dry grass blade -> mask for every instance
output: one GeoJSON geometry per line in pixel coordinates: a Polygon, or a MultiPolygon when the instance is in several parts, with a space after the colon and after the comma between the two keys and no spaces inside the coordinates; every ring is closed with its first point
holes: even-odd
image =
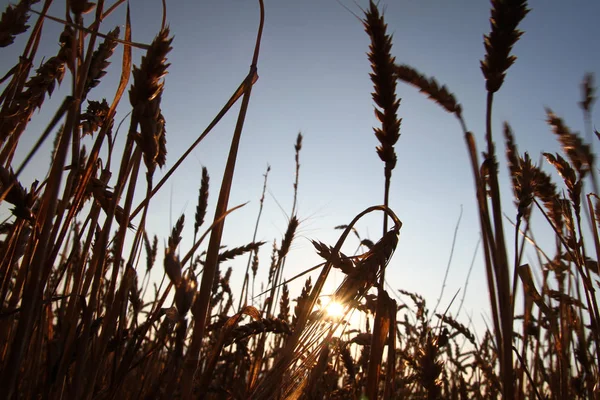
{"type": "Polygon", "coordinates": [[[486,90],[491,93],[498,91],[502,85],[508,68],[515,62],[516,57],[510,54],[513,46],[521,36],[523,32],[516,28],[529,11],[526,0],[491,0],[492,5],[490,21],[491,28],[491,32],[483,38],[486,51],[485,59],[481,63],[481,69],[486,80],[486,90]]]}
{"type": "Polygon", "coordinates": [[[594,209],[594,213],[595,219],[597,224],[600,224],[600,199],[596,198],[595,206],[594,209]]]}
{"type": "Polygon", "coordinates": [[[370,354],[366,387],[366,394],[369,399],[374,399],[378,397],[378,389],[382,365],[382,358],[384,347],[386,343],[390,327],[389,307],[393,304],[386,291],[379,289],[377,300],[377,315],[382,315],[382,318],[376,318],[374,322],[374,327],[372,339],[370,345],[370,354]]]}
{"type": "MultiPolygon", "coordinates": [[[[120,80],[113,102],[110,109],[109,115],[112,116],[116,109],[117,104],[119,103],[125,90],[130,78],[132,65],[132,52],[131,45],[127,44],[124,44],[123,49],[123,54],[120,80]]],[[[130,9],[128,4],[127,8],[124,39],[129,42],[132,36],[131,29],[130,9]]]]}
{"type": "Polygon", "coordinates": [[[395,70],[397,78],[417,88],[442,107],[448,112],[456,114],[460,117],[462,113],[462,107],[457,101],[453,93],[449,91],[445,85],[440,86],[435,78],[428,78],[410,66],[404,64],[402,65],[396,65],[395,70]]]}
{"type": "Polygon", "coordinates": [[[551,320],[553,317],[553,313],[551,309],[546,305],[542,297],[539,293],[535,286],[532,275],[530,266],[526,264],[518,267],[517,272],[519,276],[523,283],[525,293],[531,298],[542,312],[551,320]]]}
{"type": "MultiPolygon", "coordinates": [[[[206,264],[202,278],[199,294],[192,310],[195,320],[191,343],[187,355],[187,364],[182,376],[182,391],[184,399],[189,399],[192,395],[193,378],[198,364],[198,357],[204,337],[210,303],[211,289],[213,285],[218,266],[218,254],[224,227],[224,221],[219,221],[212,230],[207,251],[206,264]]],[[[260,19],[253,56],[248,77],[243,87],[244,93],[242,102],[230,148],[229,154],[222,180],[221,187],[215,213],[215,220],[222,218],[226,212],[229,199],[240,140],[252,89],[251,80],[256,76],[264,23],[264,1],[259,0],[260,10],[260,19]]]]}
{"type": "Polygon", "coordinates": [[[546,290],[544,294],[548,296],[551,299],[558,301],[559,303],[571,306],[575,306],[584,310],[586,310],[585,305],[579,300],[567,294],[557,290],[546,290]]]}

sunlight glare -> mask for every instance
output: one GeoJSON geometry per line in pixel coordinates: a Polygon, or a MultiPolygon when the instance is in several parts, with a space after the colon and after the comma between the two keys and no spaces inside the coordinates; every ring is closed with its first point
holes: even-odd
{"type": "Polygon", "coordinates": [[[344,315],[345,308],[342,304],[335,301],[331,301],[327,306],[326,308],[326,312],[329,317],[333,319],[341,319],[344,315]]]}

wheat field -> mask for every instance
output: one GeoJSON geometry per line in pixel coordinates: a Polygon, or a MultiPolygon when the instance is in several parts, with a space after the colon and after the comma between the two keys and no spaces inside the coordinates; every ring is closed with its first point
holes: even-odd
{"type": "MultiPolygon", "coordinates": [[[[0,47],[10,47],[18,36],[27,38],[20,59],[0,81],[0,208],[10,216],[0,223],[0,398],[13,399],[505,399],[600,399],[600,316],[597,300],[600,247],[600,202],[593,141],[600,139],[591,119],[596,93],[593,74],[583,76],[580,104],[586,130],[583,136],[569,128],[557,110],[546,109],[547,134],[555,137],[562,151],[542,154],[543,165],[534,161],[538,156],[518,151],[518,139],[508,120],[500,133],[493,130],[494,99],[516,59],[512,53],[523,33],[521,25],[531,11],[526,0],[492,0],[478,78],[486,89],[484,139],[478,143],[456,95],[446,86],[402,61],[380,6],[372,1],[358,16],[371,45],[365,51],[371,67],[372,99],[378,123],[372,130],[378,144],[373,157],[381,161],[384,183],[379,202],[348,218],[349,223],[336,227],[337,242],[311,241],[321,263],[297,274],[283,273],[303,224],[297,205],[303,134],[292,143],[295,155],[294,199],[286,229],[269,244],[256,233],[242,245],[228,246],[222,235],[230,213],[248,211],[230,201],[240,141],[258,74],[266,6],[259,0],[260,20],[248,73],[205,129],[181,155],[169,152],[168,125],[161,109],[173,38],[165,12],[160,29],[150,43],[133,42],[129,4],[123,0],[112,3],[68,0],[64,18],[47,14],[52,1],[23,0],[7,6],[0,18],[0,47]],[[479,225],[491,319],[484,332],[432,304],[433,300],[386,283],[386,269],[402,237],[402,217],[389,207],[402,124],[399,90],[417,90],[457,120],[453,129],[462,134],[468,157],[479,225]],[[199,185],[192,222],[180,215],[167,238],[152,235],[148,226],[149,206],[175,175],[187,173],[180,166],[227,115],[236,112],[236,122],[220,183],[212,180],[206,167],[197,172],[199,185]],[[50,110],[44,128],[22,158],[17,152],[34,114],[47,107],[49,98],[65,85],[71,90],[50,110]],[[22,186],[21,173],[51,141],[51,162],[31,186],[22,186]],[[37,58],[43,26],[50,21],[62,26],[57,48],[53,57],[37,58]],[[113,98],[96,98],[94,88],[113,85],[103,80],[110,64],[121,69],[113,98]],[[552,234],[552,254],[537,244],[531,222],[535,215],[552,234]],[[363,239],[357,223],[373,213],[382,220],[375,240],[363,239]],[[232,259],[247,260],[241,287],[231,285],[233,270],[224,264],[232,259]],[[334,272],[343,276],[329,297],[338,305],[337,313],[330,312],[323,299],[334,272]],[[104,20],[116,12],[124,15],[124,27],[109,27],[104,20]],[[502,177],[511,181],[512,204],[503,203],[502,177]],[[356,236],[361,243],[353,255],[341,251],[356,236]],[[269,260],[259,259],[259,248],[272,247],[269,260]],[[300,293],[291,293],[291,282],[303,282],[300,293]],[[260,282],[259,268],[268,269],[266,282],[260,282]],[[515,217],[504,213],[514,205],[515,217]],[[499,168],[501,157],[509,169],[499,168]],[[192,241],[181,241],[189,231],[192,241]]],[[[258,216],[248,213],[258,229],[271,169],[266,167],[258,216]]]]}

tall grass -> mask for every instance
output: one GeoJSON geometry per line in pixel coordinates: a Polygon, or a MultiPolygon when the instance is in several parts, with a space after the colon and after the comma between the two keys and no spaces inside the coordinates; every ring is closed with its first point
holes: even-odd
{"type": "MultiPolygon", "coordinates": [[[[324,262],[285,281],[283,270],[300,224],[295,200],[284,236],[274,242],[265,292],[255,296],[255,278],[264,261],[257,254],[264,242],[256,241],[270,166],[267,170],[254,235],[246,245],[226,247],[220,242],[227,215],[242,206],[230,208],[229,200],[240,138],[257,73],[264,17],[262,0],[255,49],[248,74],[222,109],[158,182],[154,180],[156,168],[164,168],[168,156],[167,124],[160,108],[172,39],[166,20],[151,44],[132,43],[129,10],[121,0],[109,6],[74,0],[66,3],[66,21],[46,14],[52,2],[22,1],[7,8],[0,18],[0,47],[10,46],[17,35],[30,34],[21,57],[3,79],[0,100],[0,205],[12,214],[0,227],[0,398],[95,398],[317,399],[402,398],[451,399],[599,398],[600,318],[597,302],[600,205],[592,140],[600,134],[592,130],[591,111],[596,98],[593,75],[584,76],[581,103],[586,130],[585,139],[575,132],[550,108],[546,114],[548,125],[562,147],[562,154],[543,153],[551,169],[557,171],[560,181],[517,149],[517,139],[507,121],[502,131],[516,214],[507,224],[504,214],[511,206],[502,203],[496,143],[499,134],[492,131],[493,100],[516,58],[510,53],[522,34],[518,27],[529,11],[526,1],[491,1],[491,30],[485,37],[485,52],[481,65],[487,92],[486,127],[483,159],[456,97],[445,85],[396,60],[384,17],[372,1],[364,12],[363,26],[371,41],[368,57],[372,65],[373,98],[380,125],[373,129],[379,142],[376,152],[384,164],[383,204],[367,208],[342,227],[336,244],[312,242],[324,262]],[[398,244],[402,222],[388,206],[392,173],[398,162],[395,149],[400,133],[398,81],[412,85],[457,118],[470,157],[480,226],[492,320],[490,330],[477,332],[447,312],[432,313],[422,295],[402,290],[392,294],[386,290],[385,270],[398,244]],[[177,219],[163,249],[147,230],[147,214],[152,198],[239,99],[242,103],[216,202],[209,195],[214,185],[206,168],[199,172],[200,189],[194,217],[193,244],[185,249],[182,245],[186,216],[177,219]],[[35,111],[44,106],[59,84],[71,88],[25,159],[15,159],[15,151],[35,111]],[[47,59],[33,72],[43,25],[49,17],[63,24],[56,55],[47,59]],[[51,136],[55,137],[50,165],[29,188],[21,185],[20,174],[51,136]],[[320,298],[333,268],[345,275],[331,297],[343,307],[342,318],[329,316],[320,298]],[[354,225],[372,212],[383,212],[382,235],[377,241],[362,240],[354,225]],[[94,98],[109,63],[120,63],[122,72],[112,100],[94,98]],[[529,224],[535,213],[543,217],[554,236],[554,254],[547,254],[537,242],[529,224]],[[115,131],[116,110],[127,89],[131,106],[126,137],[118,138],[115,131]],[[222,268],[226,260],[248,256],[242,291],[230,286],[232,270],[222,268]],[[106,16],[125,8],[125,31],[105,27],[106,16]],[[307,277],[301,292],[294,297],[287,284],[315,270],[316,280],[307,277]],[[360,241],[358,254],[346,255],[341,251],[353,232],[360,241]],[[523,262],[526,247],[537,256],[536,264],[523,262]],[[132,47],[146,51],[139,62],[132,61],[132,47]],[[215,219],[206,227],[207,208],[215,206],[215,219]],[[152,282],[151,270],[162,268],[162,281],[152,282]],[[84,27],[83,14],[93,14],[93,24],[84,27]],[[348,323],[352,314],[361,314],[359,326],[348,323]],[[89,151],[81,142],[89,134],[93,144],[89,151]],[[122,60],[114,60],[116,47],[123,47],[122,60]]],[[[296,140],[294,196],[299,189],[301,134],[296,140]]]]}

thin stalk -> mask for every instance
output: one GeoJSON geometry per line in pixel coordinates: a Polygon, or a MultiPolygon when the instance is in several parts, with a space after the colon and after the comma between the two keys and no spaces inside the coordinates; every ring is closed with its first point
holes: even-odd
{"type": "MultiPolygon", "coordinates": [[[[253,252],[250,252],[248,258],[244,279],[242,286],[242,293],[240,296],[238,307],[238,313],[242,308],[242,298],[246,306],[248,301],[249,272],[253,257],[253,252]]],[[[252,239],[252,243],[256,242],[257,232],[258,234],[258,228],[262,213],[264,204],[264,200],[266,191],[268,174],[270,170],[269,164],[266,171],[264,175],[264,180],[262,192],[261,197],[259,201],[259,210],[255,224],[254,231],[252,239]]]]}
{"type": "Polygon", "coordinates": [[[42,272],[46,267],[45,262],[50,243],[48,242],[53,226],[53,220],[57,206],[61,180],[69,143],[69,133],[75,122],[74,106],[69,111],[65,128],[61,131],[59,144],[50,173],[49,182],[44,193],[42,204],[39,215],[44,217],[42,227],[37,246],[31,264],[32,276],[25,288],[23,299],[22,311],[16,331],[15,336],[22,339],[17,341],[12,346],[0,380],[0,387],[4,387],[4,398],[8,399],[12,397],[16,386],[16,382],[26,345],[31,337],[35,320],[39,308],[41,293],[45,282],[41,282],[42,272]]]}
{"type": "MultiPolygon", "coordinates": [[[[294,222],[296,223],[296,230],[299,223],[296,217],[297,213],[296,209],[297,205],[297,201],[299,178],[300,164],[299,159],[300,151],[302,147],[302,136],[300,132],[297,137],[295,148],[295,181],[293,185],[294,191],[292,209],[290,215],[290,225],[294,222]]],[[[289,242],[288,245],[288,251],[285,251],[285,254],[281,254],[279,259],[275,276],[274,283],[277,288],[275,295],[271,297],[271,301],[269,305],[269,310],[267,314],[270,317],[270,311],[278,298],[279,300],[280,292],[280,288],[278,285],[282,277],[287,257],[287,253],[289,252],[289,242]]],[[[282,241],[282,248],[285,242],[285,237],[282,241]]]]}
{"type": "Polygon", "coordinates": [[[493,223],[495,232],[494,236],[490,238],[495,247],[494,268],[495,272],[502,334],[502,340],[498,339],[501,363],[501,373],[503,385],[503,394],[505,399],[510,400],[514,399],[514,387],[512,341],[513,323],[512,300],[509,283],[508,262],[502,220],[502,211],[494,144],[492,134],[492,118],[493,92],[489,91],[487,95],[486,120],[486,136],[489,173],[493,223]]]}
{"type": "MultiPolygon", "coordinates": [[[[192,395],[193,381],[196,373],[199,354],[204,336],[213,283],[218,265],[218,254],[225,221],[220,221],[212,231],[207,251],[206,261],[199,292],[192,310],[195,320],[191,343],[187,353],[182,376],[182,397],[189,400],[192,395]]],[[[246,81],[244,94],[225,170],[214,218],[218,218],[226,212],[231,188],[239,144],[252,89],[250,82],[246,81]]],[[[254,77],[257,72],[257,67],[264,22],[264,7],[263,0],[259,0],[260,8],[260,21],[253,58],[248,77],[254,77]]]]}
{"type": "Polygon", "coordinates": [[[459,216],[455,227],[451,247],[450,253],[443,280],[441,291],[435,306],[433,309],[434,313],[439,306],[443,297],[450,268],[455,248],[458,231],[462,217],[463,213],[463,208],[461,204],[459,216]]]}

